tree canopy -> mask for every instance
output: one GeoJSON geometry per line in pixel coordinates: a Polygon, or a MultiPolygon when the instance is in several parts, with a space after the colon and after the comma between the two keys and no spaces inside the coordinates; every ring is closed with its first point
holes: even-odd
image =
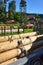
{"type": "MultiPolygon", "coordinates": [[[[26,23],[24,22],[27,22],[28,18],[27,15],[20,12],[16,12],[16,4],[15,0],[13,0],[9,3],[8,12],[6,12],[5,4],[8,3],[6,2],[10,0],[0,0],[0,22],[6,22],[4,21],[8,19],[7,18],[10,20],[14,20],[20,23],[22,22],[26,23]],[[8,13],[8,18],[7,16],[8,13]],[[3,3],[3,1],[4,1],[4,2],[3,3]]],[[[37,22],[40,18],[40,15],[37,16],[36,14],[35,19],[37,19],[37,22]]],[[[31,16],[31,15],[30,14],[30,16],[31,16]]],[[[42,16],[43,18],[43,15],[42,16]]]]}

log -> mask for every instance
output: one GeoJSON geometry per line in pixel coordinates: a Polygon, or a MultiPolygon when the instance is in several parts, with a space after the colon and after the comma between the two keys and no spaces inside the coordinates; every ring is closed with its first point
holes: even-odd
{"type": "Polygon", "coordinates": [[[42,46],[43,46],[43,40],[41,41],[39,41],[32,44],[30,51],[34,50],[42,46]]]}
{"type": "MultiPolygon", "coordinates": [[[[33,43],[37,38],[38,38],[43,36],[43,35],[37,35],[39,36],[35,36],[27,38],[28,40],[30,38],[33,43]]],[[[1,41],[5,41],[7,44],[6,40],[8,40],[8,37],[6,36],[4,36],[0,38],[0,44],[1,42],[1,41]]],[[[18,38],[18,40],[19,40],[19,39],[18,38]]],[[[4,42],[2,42],[2,43],[3,43],[4,42]]]]}
{"type": "Polygon", "coordinates": [[[19,34],[20,38],[24,38],[37,35],[37,32],[31,32],[33,33],[29,33],[19,34]]]}
{"type": "Polygon", "coordinates": [[[17,47],[18,45],[17,41],[16,40],[11,42],[7,41],[9,42],[4,42],[0,44],[0,52],[6,51],[17,47]]]}
{"type": "MultiPolygon", "coordinates": [[[[0,63],[5,61],[16,56],[20,55],[22,53],[20,49],[21,48],[23,47],[19,47],[19,50],[17,49],[10,50],[3,53],[0,53],[0,63]]],[[[43,41],[39,41],[37,42],[36,42],[32,44],[32,43],[28,45],[24,46],[24,47],[26,50],[27,51],[31,50],[29,51],[37,49],[37,47],[39,47],[43,45],[43,41]]]]}
{"type": "MultiPolygon", "coordinates": [[[[3,42],[3,43],[0,43],[0,52],[6,51],[18,47],[18,43],[17,42],[18,42],[18,40],[13,40],[12,42],[3,42]]],[[[43,35],[33,36],[33,37],[30,37],[30,39],[26,39],[26,38],[22,39],[22,43],[23,43],[23,45],[33,44],[33,42],[35,42],[36,41],[37,42],[37,40],[36,39],[43,36],[43,35]],[[30,39],[31,39],[31,40],[30,39]]],[[[21,40],[20,38],[19,40],[21,40]]],[[[41,41],[41,40],[40,41],[41,41]]]]}
{"type": "Polygon", "coordinates": [[[0,39],[0,43],[3,42],[8,41],[8,36],[1,36],[0,39]]]}
{"type": "Polygon", "coordinates": [[[32,42],[37,41],[39,38],[40,40],[38,41],[43,40],[43,34],[41,35],[39,35],[31,37],[30,38],[32,42]],[[42,38],[41,39],[41,37],[42,37],[42,38]]]}
{"type": "Polygon", "coordinates": [[[19,49],[14,49],[1,53],[0,54],[0,63],[1,63],[10,59],[20,55],[21,54],[21,50],[19,49]]]}
{"type": "MultiPolygon", "coordinates": [[[[14,48],[18,47],[18,42],[17,44],[18,40],[13,40],[15,41],[9,42],[10,41],[6,42],[0,43],[0,52],[6,51],[14,48]]],[[[28,39],[22,39],[23,46],[24,45],[26,45],[30,43],[30,40],[28,39]]]]}
{"type": "MultiPolygon", "coordinates": [[[[43,36],[43,34],[41,35],[39,35],[27,38],[28,40],[30,38],[33,43],[37,38],[38,38],[43,36]]],[[[6,38],[5,36],[4,38],[6,38]]],[[[20,40],[19,38],[18,40],[20,40]]],[[[22,40],[23,40],[23,39],[22,38],[22,40]]]]}
{"type": "MultiPolygon", "coordinates": [[[[28,36],[33,36],[37,34],[36,32],[31,32],[33,33],[26,33],[17,35],[13,35],[12,38],[12,40],[16,39],[25,38],[28,36]]],[[[0,39],[0,43],[3,42],[4,42],[8,41],[8,36],[1,36],[0,39]]],[[[11,38],[11,34],[9,37],[11,38]]]]}
{"type": "MultiPolygon", "coordinates": [[[[31,50],[29,51],[36,49],[41,46],[43,46],[43,40],[41,41],[40,41],[33,43],[29,44],[24,46],[25,50],[27,51],[31,50]]],[[[23,47],[18,47],[21,48],[23,47]]]]}
{"type": "Polygon", "coordinates": [[[19,35],[13,35],[12,38],[11,38],[11,34],[8,38],[8,36],[1,36],[0,39],[0,43],[5,42],[9,40],[10,42],[10,37],[11,39],[11,40],[18,39],[19,39],[19,35]]]}
{"type": "Polygon", "coordinates": [[[19,35],[13,35],[12,37],[13,41],[15,39],[20,39],[19,35]]]}
{"type": "MultiPolygon", "coordinates": [[[[32,43],[28,45],[24,46],[24,47],[26,50],[27,51],[31,50],[29,51],[31,51],[36,49],[42,46],[43,46],[43,40],[41,41],[39,41],[32,44],[32,43]]],[[[21,46],[21,48],[22,48],[22,47],[21,46]]]]}
{"type": "Polygon", "coordinates": [[[21,39],[23,43],[23,44],[27,44],[32,43],[38,40],[39,38],[40,40],[39,41],[43,40],[43,34],[41,35],[34,36],[27,38],[21,39]]]}
{"type": "Polygon", "coordinates": [[[0,64],[1,65],[7,65],[12,63],[18,60],[16,59],[18,58],[13,58],[0,64]]]}
{"type": "Polygon", "coordinates": [[[25,33],[17,35],[13,35],[12,38],[13,40],[16,39],[26,38],[28,36],[32,36],[37,35],[37,32],[34,32],[30,33],[25,33]]]}
{"type": "MultiPolygon", "coordinates": [[[[24,46],[25,50],[28,51],[31,49],[32,45],[33,44],[29,44],[29,45],[24,46]]],[[[20,48],[22,48],[21,46],[20,48]]]]}

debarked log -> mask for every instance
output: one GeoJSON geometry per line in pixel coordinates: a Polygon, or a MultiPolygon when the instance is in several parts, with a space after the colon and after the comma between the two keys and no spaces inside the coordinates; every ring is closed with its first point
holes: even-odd
{"type": "MultiPolygon", "coordinates": [[[[40,41],[33,43],[23,46],[24,49],[25,48],[26,51],[29,51],[34,50],[42,46],[43,46],[43,40],[41,41],[40,41]]],[[[22,47],[20,47],[18,48],[22,48],[22,47]]]]}
{"type": "Polygon", "coordinates": [[[23,48],[27,51],[29,51],[31,49],[32,45],[33,44],[30,44],[23,47],[19,47],[22,49],[23,48]]]}
{"type": "Polygon", "coordinates": [[[1,53],[0,54],[0,63],[1,63],[10,59],[20,55],[21,54],[21,50],[19,49],[14,49],[1,53]]]}
{"type": "Polygon", "coordinates": [[[43,40],[43,34],[41,35],[39,35],[31,37],[30,38],[32,42],[39,41],[43,40]]]}
{"type": "MultiPolygon", "coordinates": [[[[14,57],[19,56],[22,52],[20,48],[21,48],[23,47],[19,47],[19,49],[14,49],[1,53],[0,54],[0,63],[10,59],[14,57]]],[[[25,45],[24,47],[26,51],[30,51],[36,49],[38,48],[36,47],[39,47],[43,45],[43,41],[37,41],[39,42],[28,44],[30,45],[25,45]]]]}
{"type": "Polygon", "coordinates": [[[30,32],[32,33],[27,33],[19,34],[20,38],[24,38],[33,36],[37,35],[37,32],[30,32]]]}
{"type": "Polygon", "coordinates": [[[5,42],[11,39],[10,38],[13,40],[16,39],[25,38],[29,36],[33,36],[37,34],[37,32],[33,32],[31,33],[26,33],[17,35],[13,35],[11,38],[11,34],[8,38],[8,36],[1,36],[0,39],[0,44],[1,42],[5,42]]]}
{"type": "Polygon", "coordinates": [[[6,51],[12,49],[16,48],[18,45],[17,41],[8,42],[10,41],[6,42],[0,43],[0,52],[6,51]]]}
{"type": "MultiPolygon", "coordinates": [[[[13,49],[19,46],[18,40],[13,40],[15,41],[9,42],[10,41],[6,42],[0,43],[0,52],[6,51],[12,49],[13,49]]],[[[22,44],[25,45],[29,44],[30,42],[30,40],[28,39],[22,39],[22,44]]],[[[19,39],[19,41],[20,41],[20,40],[19,39]]]]}
{"type": "Polygon", "coordinates": [[[8,36],[1,36],[0,39],[0,43],[3,42],[8,41],[8,36]]]}
{"type": "Polygon", "coordinates": [[[0,64],[1,65],[7,65],[12,63],[18,60],[16,59],[18,58],[13,58],[0,64]]]}
{"type": "MultiPolygon", "coordinates": [[[[19,43],[18,45],[18,40],[13,40],[12,42],[8,42],[10,41],[6,42],[0,43],[0,52],[6,51],[14,48],[18,47],[19,43]]],[[[43,35],[40,35],[36,36],[30,37],[30,39],[25,39],[27,38],[22,39],[22,44],[25,45],[32,44],[33,46],[33,42],[36,42],[34,41],[38,42],[36,39],[43,36],[43,35]]],[[[19,40],[21,40],[20,38],[19,40]]],[[[41,41],[41,40],[40,39],[40,41],[41,41]]],[[[37,45],[37,44],[36,43],[36,45],[37,45]]]]}

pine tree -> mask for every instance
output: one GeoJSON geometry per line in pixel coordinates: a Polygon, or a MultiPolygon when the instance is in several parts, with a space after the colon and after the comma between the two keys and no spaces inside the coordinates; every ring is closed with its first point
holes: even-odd
{"type": "Polygon", "coordinates": [[[15,2],[14,0],[10,3],[9,4],[9,10],[14,11],[15,11],[16,7],[15,2]]]}
{"type": "Polygon", "coordinates": [[[10,19],[14,19],[14,13],[16,9],[16,7],[15,0],[14,0],[10,3],[9,4],[9,17],[10,19]]]}
{"type": "Polygon", "coordinates": [[[4,0],[0,0],[0,21],[4,22],[5,18],[5,11],[6,13],[4,5],[4,0]]]}

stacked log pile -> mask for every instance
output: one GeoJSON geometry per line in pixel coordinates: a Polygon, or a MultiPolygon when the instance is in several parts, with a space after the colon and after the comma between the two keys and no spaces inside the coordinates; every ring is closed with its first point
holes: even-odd
{"type": "MultiPolygon", "coordinates": [[[[26,35],[23,36],[22,34],[21,35],[20,34],[18,39],[15,39],[14,37],[12,37],[13,40],[11,42],[8,40],[8,37],[6,36],[5,37],[0,37],[1,40],[0,40],[0,65],[7,65],[18,60],[18,56],[20,56],[22,54],[22,50],[21,49],[24,48],[28,52],[31,50],[35,49],[36,48],[43,45],[43,40],[38,41],[40,40],[36,41],[37,40],[37,38],[43,37],[43,35],[36,35],[36,33],[35,34],[28,34],[27,32],[26,35]],[[22,43],[19,43],[20,41],[22,41],[22,43]],[[27,36],[29,36],[29,38],[27,36]],[[26,36],[26,35],[28,35],[26,36]],[[3,40],[5,40],[3,41],[3,40]],[[21,36],[21,37],[20,36],[21,36]],[[35,41],[36,41],[36,42],[35,41]]],[[[15,37],[16,37],[16,36],[15,37]]]]}
{"type": "Polygon", "coordinates": [[[31,33],[27,33],[16,35],[10,36],[12,35],[8,36],[0,36],[0,42],[5,42],[11,39],[10,38],[13,40],[15,39],[26,38],[27,36],[30,37],[28,36],[33,36],[37,35],[37,32],[33,32],[31,33]],[[11,38],[11,37],[12,37],[13,38],[11,38]]]}

